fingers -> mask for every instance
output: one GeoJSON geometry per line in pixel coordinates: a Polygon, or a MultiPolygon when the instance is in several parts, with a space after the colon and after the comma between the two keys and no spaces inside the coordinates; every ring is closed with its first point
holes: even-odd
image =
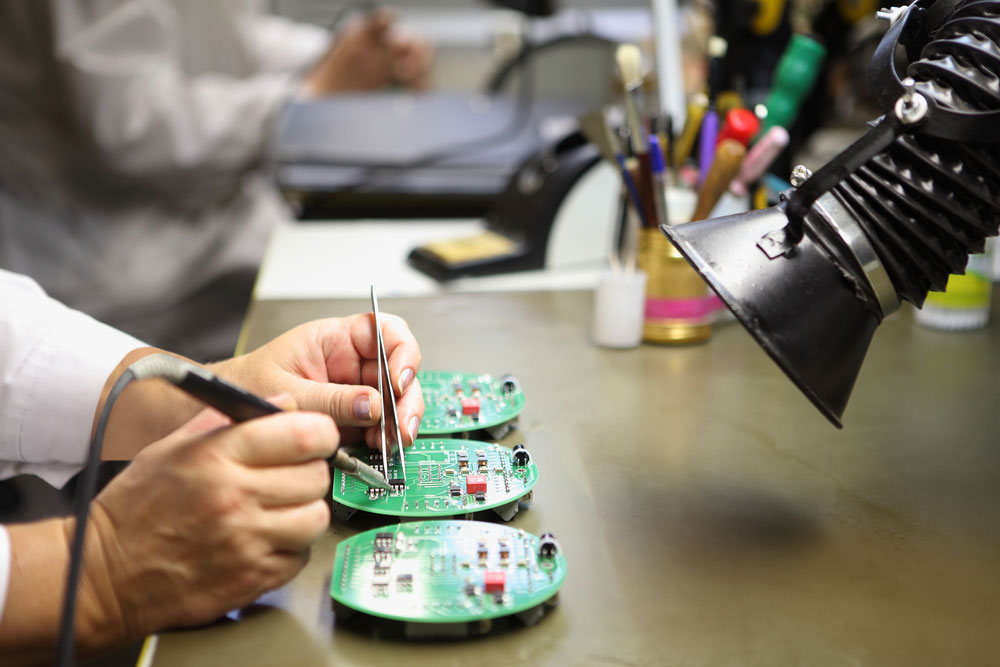
{"type": "MultiPolygon", "coordinates": [[[[389,368],[389,373],[397,398],[406,391],[421,363],[421,353],[415,338],[404,320],[397,316],[385,313],[380,313],[382,332],[389,368]]],[[[377,385],[377,343],[371,315],[354,315],[350,324],[352,342],[362,358],[361,381],[370,386],[377,385]]]]}
{"type": "Polygon", "coordinates": [[[225,441],[229,455],[234,460],[249,466],[266,466],[294,464],[317,459],[326,459],[334,454],[340,442],[339,433],[332,419],[326,415],[310,412],[279,413],[235,425],[229,430],[225,441]]]}
{"type": "MultiPolygon", "coordinates": [[[[411,446],[419,434],[419,426],[424,412],[425,406],[419,380],[414,380],[408,391],[397,400],[397,415],[399,419],[400,433],[405,448],[411,446]]],[[[377,448],[381,447],[381,437],[379,427],[373,426],[365,432],[365,442],[370,447],[377,448]]],[[[387,422],[386,431],[387,438],[394,442],[395,438],[395,431],[391,421],[387,422]]]]}
{"type": "Polygon", "coordinates": [[[318,499],[311,502],[288,507],[271,509],[263,513],[258,527],[276,551],[299,552],[307,548],[325,532],[330,522],[330,512],[325,500],[318,499]]]}
{"type": "Polygon", "coordinates": [[[325,497],[331,482],[329,464],[324,458],[289,466],[277,466],[262,468],[248,468],[244,483],[255,496],[260,506],[264,508],[284,507],[306,503],[325,497]]]}
{"type": "Polygon", "coordinates": [[[314,382],[306,380],[297,380],[298,392],[303,398],[303,404],[308,405],[310,409],[329,414],[339,426],[368,426],[379,421],[381,414],[381,405],[377,390],[369,386],[314,382]]]}
{"type": "Polygon", "coordinates": [[[368,32],[371,39],[381,41],[386,35],[395,19],[395,13],[386,8],[379,8],[370,15],[365,24],[365,28],[368,32]]]}

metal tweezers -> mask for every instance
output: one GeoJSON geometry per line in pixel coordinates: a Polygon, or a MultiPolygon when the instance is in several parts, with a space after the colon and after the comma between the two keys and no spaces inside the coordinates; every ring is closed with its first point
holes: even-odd
{"type": "Polygon", "coordinates": [[[406,479],[404,451],[399,424],[396,406],[396,400],[389,371],[376,292],[372,284],[371,289],[371,300],[376,333],[377,349],[378,377],[377,388],[382,406],[380,421],[381,448],[383,459],[383,470],[387,483],[389,479],[389,459],[388,455],[390,450],[387,446],[386,433],[386,419],[385,402],[383,398],[383,375],[388,388],[390,409],[395,432],[396,444],[399,455],[403,481],[405,486],[406,479]]]}

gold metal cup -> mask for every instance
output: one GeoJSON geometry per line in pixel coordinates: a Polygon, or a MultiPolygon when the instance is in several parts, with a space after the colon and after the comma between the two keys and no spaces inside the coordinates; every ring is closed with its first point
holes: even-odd
{"type": "Polygon", "coordinates": [[[708,305],[711,299],[711,293],[704,281],[658,229],[640,229],[638,248],[638,265],[647,274],[646,299],[646,315],[643,330],[643,341],[665,344],[690,344],[708,340],[711,335],[712,312],[708,305]]]}

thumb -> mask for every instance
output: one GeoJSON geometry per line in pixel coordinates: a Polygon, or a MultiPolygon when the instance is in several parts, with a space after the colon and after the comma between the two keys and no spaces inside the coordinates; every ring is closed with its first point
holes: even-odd
{"type": "Polygon", "coordinates": [[[367,386],[316,382],[301,380],[300,389],[297,393],[299,409],[329,414],[339,427],[350,426],[369,426],[377,423],[381,416],[382,408],[378,393],[374,388],[367,386]]]}

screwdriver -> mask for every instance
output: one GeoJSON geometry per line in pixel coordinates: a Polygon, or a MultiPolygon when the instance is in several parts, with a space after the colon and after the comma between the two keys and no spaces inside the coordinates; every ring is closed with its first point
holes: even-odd
{"type": "MultiPolygon", "coordinates": [[[[240,422],[267,415],[282,412],[280,408],[261,398],[225,381],[201,367],[185,364],[185,373],[167,379],[187,393],[225,414],[236,422],[240,422]]],[[[360,481],[369,487],[387,490],[391,489],[383,476],[375,469],[339,448],[332,458],[333,466],[360,481]]]]}

